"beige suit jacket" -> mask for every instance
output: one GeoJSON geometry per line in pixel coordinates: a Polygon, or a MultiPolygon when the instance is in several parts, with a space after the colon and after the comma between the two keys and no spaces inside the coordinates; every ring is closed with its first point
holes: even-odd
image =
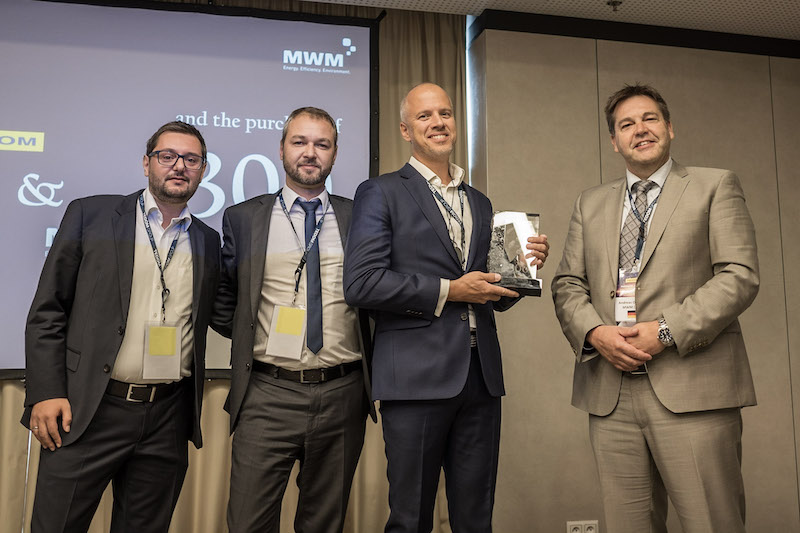
{"type": "MultiPolygon", "coordinates": [[[[759,279],[755,233],[738,178],[731,171],[683,166],[674,163],[665,183],[649,229],[636,288],[637,317],[640,322],[655,320],[663,314],[677,343],[648,362],[649,377],[655,392],[665,408],[677,413],[756,405],[756,398],[746,350],[737,317],[752,303],[758,291],[759,279]]],[[[623,374],[601,356],[589,357],[581,353],[587,333],[596,326],[615,324],[614,306],[618,267],[619,244],[626,182],[624,178],[583,191],[575,203],[563,255],[551,286],[558,320],[576,355],[573,385],[572,405],[601,417],[615,410],[623,374]]]]}

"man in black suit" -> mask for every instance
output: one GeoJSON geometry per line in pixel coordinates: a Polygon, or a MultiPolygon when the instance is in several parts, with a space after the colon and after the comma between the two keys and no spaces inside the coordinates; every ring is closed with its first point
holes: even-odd
{"type": "Polygon", "coordinates": [[[22,422],[42,445],[31,532],[86,532],[108,482],[112,480],[114,498],[111,531],[167,532],[188,464],[187,440],[201,447],[200,423],[206,336],[219,276],[220,242],[218,234],[188,212],[187,204],[202,179],[206,161],[206,145],[198,129],[182,122],[171,122],[158,129],[147,142],[143,165],[149,188],[126,196],[108,195],[83,198],[70,202],[44,266],[26,326],[26,400],[22,422]]]}
{"type": "MultiPolygon", "coordinates": [[[[433,511],[440,471],[444,467],[451,528],[454,533],[490,533],[500,433],[500,397],[505,394],[494,310],[504,311],[514,304],[519,294],[494,284],[501,275],[486,272],[491,229],[492,209],[489,198],[465,183],[465,171],[449,161],[457,135],[452,103],[445,90],[428,82],[414,87],[402,101],[400,132],[411,145],[412,158],[401,170],[362,182],[356,193],[344,272],[345,295],[349,304],[372,310],[375,321],[373,398],[381,400],[382,423],[388,465],[390,516],[385,533],[431,532],[433,511]]],[[[541,265],[549,252],[546,236],[529,238],[531,264],[541,265]]]]}
{"type": "Polygon", "coordinates": [[[230,532],[278,533],[282,498],[294,462],[301,462],[297,484],[300,490],[294,529],[299,533],[333,533],[342,532],[351,484],[363,444],[367,412],[376,417],[369,396],[369,326],[367,316],[346,304],[342,288],[343,255],[350,223],[352,200],[327,193],[324,185],[336,158],[338,133],[333,118],[321,108],[303,107],[292,112],[285,123],[279,151],[286,172],[285,187],[276,193],[263,195],[227,209],[223,221],[222,274],[213,327],[232,340],[232,385],[226,406],[234,434],[228,524],[230,532]]]}

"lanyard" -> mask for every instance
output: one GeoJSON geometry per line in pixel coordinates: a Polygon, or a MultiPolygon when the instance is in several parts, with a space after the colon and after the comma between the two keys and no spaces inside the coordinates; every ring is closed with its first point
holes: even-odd
{"type": "Polygon", "coordinates": [[[177,245],[181,230],[185,227],[185,223],[182,222],[170,247],[165,261],[162,267],[161,260],[148,217],[145,211],[144,200],[144,194],[142,193],[139,198],[139,204],[143,217],[145,228],[149,239],[156,263],[160,272],[160,280],[162,288],[161,297],[162,302],[161,307],[161,311],[162,323],[166,323],[165,304],[170,292],[166,286],[164,272],[170,263],[177,245]]]}
{"type": "Polygon", "coordinates": [[[659,193],[653,201],[646,209],[643,216],[637,210],[629,188],[626,188],[627,192],[631,211],[640,224],[639,231],[635,253],[634,263],[638,262],[644,245],[646,228],[647,223],[660,197],[663,188],[659,188],[659,193]]]}
{"type": "Polygon", "coordinates": [[[464,190],[460,185],[458,188],[458,192],[461,211],[461,217],[459,217],[450,204],[446,201],[442,195],[430,182],[426,180],[426,183],[434,196],[444,208],[450,217],[458,223],[461,229],[461,253],[462,271],[466,265],[465,236],[465,227],[462,220],[464,213],[464,190]]]}
{"type": "Polygon", "coordinates": [[[329,205],[328,203],[322,216],[315,226],[315,230],[305,247],[303,246],[301,241],[292,222],[291,218],[283,197],[282,191],[280,191],[278,197],[283,211],[291,226],[299,247],[304,250],[303,254],[294,274],[295,282],[294,294],[292,302],[293,307],[299,290],[299,285],[302,273],[307,261],[308,253],[316,242],[325,218],[329,205]]]}

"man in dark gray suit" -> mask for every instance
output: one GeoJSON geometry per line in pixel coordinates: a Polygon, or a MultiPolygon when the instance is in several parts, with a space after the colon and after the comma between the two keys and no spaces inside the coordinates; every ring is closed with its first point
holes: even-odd
{"type": "Polygon", "coordinates": [[[214,328],[232,339],[232,383],[227,405],[234,434],[228,524],[231,533],[279,531],[282,498],[294,462],[300,461],[298,484],[300,492],[295,524],[297,533],[334,533],[342,531],[351,484],[363,443],[367,411],[375,416],[369,397],[369,327],[366,316],[345,303],[342,287],[343,254],[350,223],[352,201],[326,192],[325,183],[336,158],[338,133],[333,118],[321,108],[305,107],[292,111],[284,126],[279,153],[286,172],[285,187],[274,194],[266,194],[227,209],[223,221],[223,272],[214,319],[214,328]]]}
{"type": "Polygon", "coordinates": [[[188,464],[187,440],[201,447],[200,416],[204,375],[205,339],[219,276],[220,243],[218,234],[188,213],[187,203],[201,182],[206,160],[206,145],[198,129],[180,121],[163,125],[148,141],[142,163],[149,187],[127,196],[109,195],[83,198],[70,202],[46,260],[27,321],[26,334],[26,400],[22,422],[42,445],[31,532],[86,531],[109,481],[113,482],[114,502],[111,531],[167,532],[188,464]]]}

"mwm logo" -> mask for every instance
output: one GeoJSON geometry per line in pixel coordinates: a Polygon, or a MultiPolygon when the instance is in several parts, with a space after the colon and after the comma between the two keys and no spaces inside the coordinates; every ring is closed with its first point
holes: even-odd
{"type": "Polygon", "coordinates": [[[283,50],[283,63],[290,65],[298,65],[322,67],[344,67],[344,55],[351,56],[356,50],[356,46],[352,42],[350,38],[343,38],[341,43],[344,49],[345,53],[334,53],[321,51],[291,50],[283,50]]]}
{"type": "Polygon", "coordinates": [[[326,52],[301,51],[283,50],[283,64],[295,64],[311,66],[343,67],[344,54],[334,54],[326,52]]]}
{"type": "Polygon", "coordinates": [[[44,152],[44,132],[15,131],[7,130],[0,130],[0,150],[9,151],[44,152]]]}

